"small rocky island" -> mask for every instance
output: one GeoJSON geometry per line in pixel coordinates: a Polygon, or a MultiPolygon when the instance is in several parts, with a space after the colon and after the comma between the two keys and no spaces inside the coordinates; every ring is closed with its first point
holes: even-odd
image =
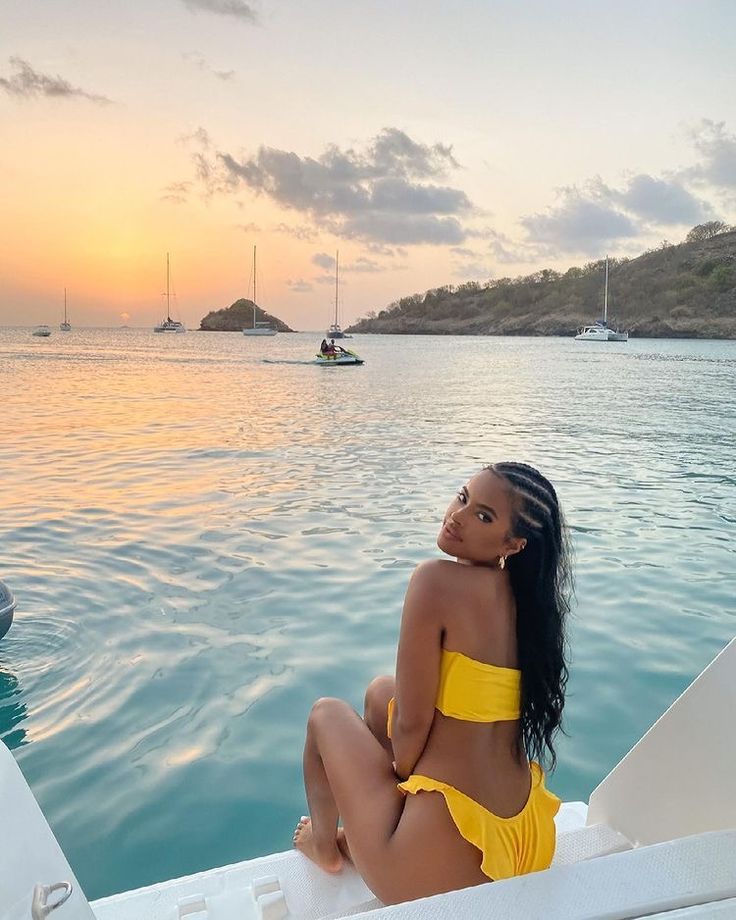
{"type": "MultiPolygon", "coordinates": [[[[200,322],[200,331],[241,331],[245,328],[253,326],[253,303],[250,299],[240,298],[229,307],[209,312],[200,322]]],[[[268,323],[280,333],[295,332],[286,323],[256,306],[256,323],[268,323]]]]}

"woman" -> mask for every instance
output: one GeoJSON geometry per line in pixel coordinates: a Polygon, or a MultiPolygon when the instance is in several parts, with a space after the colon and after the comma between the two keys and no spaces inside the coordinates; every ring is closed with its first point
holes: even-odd
{"type": "Polygon", "coordinates": [[[542,769],[536,761],[547,756],[554,767],[553,735],[560,726],[567,675],[564,626],[569,606],[570,576],[565,528],[554,488],[539,472],[523,463],[498,463],[485,468],[462,487],[447,510],[436,544],[456,561],[437,559],[421,564],[412,575],[404,603],[395,677],[376,677],[366,692],[364,720],[340,699],[319,699],[310,713],[304,755],[304,777],[310,816],[298,822],[293,844],[327,872],[338,872],[349,858],[374,894],[387,905],[549,867],[555,849],[554,817],[560,801],[545,789],[542,769]]]}

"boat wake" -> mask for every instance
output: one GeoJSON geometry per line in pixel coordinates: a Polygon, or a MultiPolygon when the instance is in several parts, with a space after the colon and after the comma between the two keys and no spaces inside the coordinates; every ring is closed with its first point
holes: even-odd
{"type": "Polygon", "coordinates": [[[263,358],[261,363],[294,365],[312,365],[316,363],[314,359],[310,359],[306,360],[302,359],[298,360],[292,359],[263,358]]]}

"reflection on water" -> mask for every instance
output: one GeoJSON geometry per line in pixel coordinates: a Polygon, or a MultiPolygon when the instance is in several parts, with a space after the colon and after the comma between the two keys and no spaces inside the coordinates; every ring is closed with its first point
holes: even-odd
{"type": "Polygon", "coordinates": [[[370,677],[393,669],[401,601],[412,566],[432,554],[440,515],[453,491],[484,462],[523,458],[540,466],[558,486],[573,532],[577,564],[577,606],[571,629],[573,661],[560,765],[550,784],[563,798],[584,799],[624,752],[735,632],[736,481],[733,474],[736,343],[632,341],[607,347],[558,339],[411,338],[362,336],[355,344],[366,365],[342,370],[305,365],[321,336],[281,335],[264,344],[232,333],[163,338],[143,330],[74,331],[37,344],[22,330],[0,330],[4,432],[0,486],[0,573],[18,597],[17,621],[0,644],[0,737],[11,746],[87,893],[94,897],[288,847],[295,816],[302,814],[301,749],[308,706],[319,695],[338,695],[358,706],[370,677]]]}
{"type": "Polygon", "coordinates": [[[22,695],[20,684],[16,675],[4,665],[0,658],[0,738],[11,751],[25,743],[26,733],[23,723],[28,715],[22,695]]]}
{"type": "Polygon", "coordinates": [[[0,738],[11,751],[25,743],[26,733],[23,723],[27,716],[27,711],[21,697],[21,690],[17,676],[5,668],[0,659],[0,738]]]}

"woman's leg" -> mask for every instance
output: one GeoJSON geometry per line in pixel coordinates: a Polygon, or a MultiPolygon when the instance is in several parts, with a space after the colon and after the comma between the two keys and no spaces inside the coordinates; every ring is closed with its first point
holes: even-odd
{"type": "MultiPolygon", "coordinates": [[[[375,678],[367,688],[364,701],[364,722],[389,756],[389,761],[393,762],[393,750],[387,734],[387,716],[388,702],[395,692],[395,680],[393,676],[384,675],[375,678]]],[[[308,731],[304,757],[304,775],[310,814],[319,808],[322,821],[327,820],[327,828],[331,827],[332,817],[329,804],[323,811],[317,803],[318,798],[325,795],[325,774],[320,760],[313,749],[313,740],[308,731]]],[[[294,837],[295,845],[301,837],[301,848],[305,849],[305,840],[310,836],[314,843],[309,845],[314,852],[307,854],[328,871],[339,871],[341,861],[335,851],[330,837],[323,839],[322,828],[316,831],[314,827],[306,829],[309,818],[303,818],[297,827],[294,837]]],[[[347,859],[352,859],[343,828],[337,828],[336,844],[340,854],[347,859]]]]}
{"type": "Polygon", "coordinates": [[[393,763],[393,749],[387,733],[387,713],[389,700],[395,696],[395,677],[387,675],[382,675],[373,679],[366,690],[364,702],[364,721],[374,736],[390,756],[393,763]]]}
{"type": "MultiPolygon", "coordinates": [[[[350,706],[339,699],[320,699],[314,704],[308,721],[303,760],[304,779],[310,822],[300,821],[293,839],[297,848],[328,872],[338,872],[344,860],[338,842],[337,818],[345,816],[346,801],[337,802],[332,785],[332,780],[350,796],[350,777],[357,772],[356,780],[359,785],[367,785],[380,792],[387,810],[380,815],[389,817],[390,834],[395,827],[403,807],[404,797],[397,789],[391,760],[380,742],[350,706]],[[324,748],[329,748],[329,770],[323,756],[324,748]]],[[[371,803],[364,799],[369,809],[371,803]]]]}
{"type": "Polygon", "coordinates": [[[441,795],[428,793],[406,799],[396,787],[397,780],[385,750],[355,711],[341,700],[322,699],[315,704],[309,718],[305,751],[305,780],[312,821],[301,823],[295,835],[295,846],[328,871],[338,871],[342,858],[337,843],[336,828],[338,815],[342,818],[345,834],[355,866],[376,896],[389,903],[474,885],[486,880],[480,871],[480,856],[477,850],[459,836],[441,795]]]}
{"type": "MultiPolygon", "coordinates": [[[[327,872],[338,872],[342,866],[343,858],[338,846],[337,824],[339,817],[339,812],[320,753],[313,728],[313,719],[311,714],[307,726],[307,733],[303,755],[303,775],[309,815],[308,821],[303,817],[298,826],[294,835],[295,846],[327,872]]],[[[322,701],[317,700],[313,708],[312,714],[322,701]]]]}

